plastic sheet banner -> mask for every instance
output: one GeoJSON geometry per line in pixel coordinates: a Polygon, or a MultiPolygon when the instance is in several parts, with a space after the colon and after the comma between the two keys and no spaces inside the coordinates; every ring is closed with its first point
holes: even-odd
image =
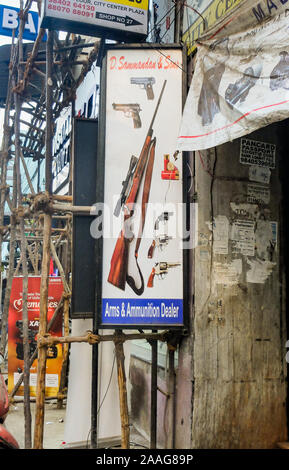
{"type": "MultiPolygon", "coordinates": [[[[23,371],[24,363],[23,336],[23,325],[22,312],[23,296],[22,291],[23,277],[14,277],[12,286],[9,309],[8,330],[8,392],[11,393],[20,376],[23,371]]],[[[28,334],[31,357],[37,347],[37,335],[39,327],[40,297],[40,290],[41,276],[29,276],[28,281],[28,297],[27,301],[29,322],[28,327],[28,334]]],[[[56,396],[58,392],[62,365],[62,345],[57,345],[48,348],[47,352],[46,375],[46,385],[45,392],[46,396],[56,396]]],[[[62,296],[63,288],[61,278],[49,276],[48,301],[48,311],[47,318],[49,323],[62,296]]],[[[37,358],[33,363],[30,369],[30,395],[36,397],[37,368],[37,358]]],[[[52,336],[62,336],[62,317],[61,314],[49,332],[52,336]]],[[[18,397],[23,395],[23,384],[17,392],[18,397]]]]}
{"type": "Polygon", "coordinates": [[[288,10],[283,12],[242,31],[229,34],[224,34],[233,28],[229,23],[220,28],[220,37],[216,31],[212,38],[201,42],[198,46],[196,65],[193,78],[184,109],[177,145],[178,150],[198,150],[210,148],[243,136],[272,123],[289,117],[289,50],[288,39],[289,17],[288,10]]]}

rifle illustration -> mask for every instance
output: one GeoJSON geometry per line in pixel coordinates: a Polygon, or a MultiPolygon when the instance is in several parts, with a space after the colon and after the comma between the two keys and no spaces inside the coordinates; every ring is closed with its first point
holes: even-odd
{"type": "Polygon", "coordinates": [[[155,237],[148,251],[148,258],[152,258],[153,257],[155,248],[157,247],[162,251],[163,249],[168,243],[172,238],[172,237],[165,234],[161,235],[159,235],[155,237]]]}
{"type": "Polygon", "coordinates": [[[156,275],[161,279],[163,279],[166,274],[168,273],[168,269],[173,267],[180,266],[180,263],[176,263],[158,262],[160,263],[156,263],[154,268],[153,268],[148,280],[147,287],[151,288],[152,286],[153,288],[153,283],[155,275],[156,275]]]}
{"type": "MultiPolygon", "coordinates": [[[[151,175],[154,153],[155,143],[155,139],[152,139],[153,131],[153,126],[160,104],[166,84],[166,80],[165,80],[147,133],[134,173],[129,193],[124,204],[124,214],[123,227],[118,238],[111,260],[110,273],[109,271],[108,282],[117,287],[125,291],[125,285],[127,281],[136,294],[140,296],[144,289],[144,283],[137,259],[137,252],[141,237],[141,230],[139,230],[137,246],[135,250],[135,257],[137,265],[141,278],[142,286],[138,289],[136,288],[132,277],[127,275],[128,263],[128,249],[131,238],[128,237],[128,232],[127,230],[130,224],[130,220],[134,211],[134,205],[137,199],[139,191],[147,163],[149,158],[149,162],[146,177],[151,175]]],[[[142,219],[142,228],[144,223],[144,216],[142,219]]]]}
{"type": "Polygon", "coordinates": [[[135,128],[141,128],[142,125],[139,113],[141,110],[140,105],[136,103],[126,104],[119,104],[113,103],[112,105],[114,110],[119,111],[123,111],[126,118],[133,118],[134,129],[135,128]]]}
{"type": "Polygon", "coordinates": [[[140,86],[141,88],[146,90],[148,100],[153,100],[154,98],[153,86],[151,85],[155,84],[155,78],[153,77],[132,77],[130,80],[131,84],[136,84],[140,86]]]}
{"type": "Polygon", "coordinates": [[[128,171],[127,175],[125,179],[122,183],[122,190],[119,198],[114,211],[114,215],[118,218],[121,209],[129,193],[132,184],[133,176],[137,163],[138,159],[134,156],[132,156],[130,162],[128,171]]]}

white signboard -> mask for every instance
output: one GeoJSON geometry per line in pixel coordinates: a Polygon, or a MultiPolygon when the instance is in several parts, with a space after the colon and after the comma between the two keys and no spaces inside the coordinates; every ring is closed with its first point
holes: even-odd
{"type": "Polygon", "coordinates": [[[143,48],[120,49],[112,48],[107,53],[106,106],[104,111],[106,116],[103,245],[102,310],[102,325],[183,326],[183,213],[182,209],[183,185],[182,156],[176,153],[175,145],[182,111],[182,51],[179,47],[158,50],[147,47],[143,48]]]}
{"type": "Polygon", "coordinates": [[[122,34],[124,37],[132,35],[138,37],[146,37],[147,33],[148,15],[148,6],[149,0],[101,0],[46,0],[43,4],[42,24],[41,25],[42,29],[46,27],[88,35],[98,36],[100,37],[105,34],[105,38],[120,38],[122,34]]]}

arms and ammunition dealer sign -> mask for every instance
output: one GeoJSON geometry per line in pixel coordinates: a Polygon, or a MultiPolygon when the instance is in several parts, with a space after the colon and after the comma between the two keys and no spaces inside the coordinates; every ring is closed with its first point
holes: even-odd
{"type": "Polygon", "coordinates": [[[148,8],[149,0],[63,0],[44,0],[42,8],[42,18],[41,27],[51,29],[66,31],[81,34],[120,40],[127,38],[143,39],[147,36],[148,20],[148,8]]]}
{"type": "MultiPolygon", "coordinates": [[[[140,326],[147,327],[179,326],[183,325],[183,234],[183,178],[182,155],[175,151],[175,147],[182,111],[182,50],[178,47],[159,50],[147,48],[112,48],[107,51],[106,62],[106,103],[101,115],[105,116],[105,161],[102,259],[102,325],[140,326]]],[[[99,227],[97,218],[91,232],[99,227]]]]}

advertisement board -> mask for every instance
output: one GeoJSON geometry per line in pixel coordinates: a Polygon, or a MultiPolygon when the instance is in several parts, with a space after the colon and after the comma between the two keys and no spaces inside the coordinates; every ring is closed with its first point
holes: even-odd
{"type": "MultiPolygon", "coordinates": [[[[12,391],[19,378],[19,376],[23,371],[24,362],[23,339],[22,300],[22,291],[23,277],[18,276],[13,279],[10,301],[8,327],[8,393],[12,391]]],[[[41,276],[29,276],[28,281],[28,296],[29,338],[30,354],[31,356],[37,347],[37,334],[39,326],[40,294],[40,290],[41,276]]],[[[46,396],[56,396],[58,392],[62,363],[62,345],[57,345],[48,348],[48,352],[46,368],[46,396]]],[[[48,304],[48,313],[47,318],[49,322],[61,298],[63,287],[61,277],[49,277],[48,304]]],[[[30,369],[30,395],[36,397],[37,370],[37,358],[33,363],[30,369]]],[[[54,336],[62,336],[62,319],[61,314],[49,333],[54,336]]],[[[23,384],[18,390],[17,395],[23,396],[23,384]]]]}
{"type": "MultiPolygon", "coordinates": [[[[16,7],[8,6],[1,4],[0,7],[0,35],[5,36],[12,37],[13,32],[15,32],[15,37],[19,36],[18,35],[19,25],[19,13],[20,9],[16,7]]],[[[39,16],[37,11],[29,11],[27,15],[27,19],[24,28],[23,35],[23,39],[34,41],[38,35],[39,29],[39,16]]],[[[46,34],[44,39],[46,39],[46,34]]]]}
{"type": "Polygon", "coordinates": [[[96,214],[102,213],[102,218],[96,216],[91,228],[91,234],[96,238],[101,237],[102,262],[100,320],[102,326],[122,325],[129,328],[135,325],[146,327],[181,327],[184,322],[184,284],[183,215],[184,179],[182,155],[175,152],[175,146],[182,113],[183,93],[183,49],[176,46],[159,49],[150,46],[125,48],[111,46],[107,51],[103,68],[106,94],[101,104],[101,115],[105,120],[104,165],[103,179],[99,169],[97,176],[103,180],[103,207],[96,208],[96,214]]]}
{"type": "Polygon", "coordinates": [[[149,0],[105,0],[101,1],[95,0],[44,0],[42,4],[41,27],[50,29],[59,30],[98,37],[104,36],[107,39],[114,39],[118,40],[132,38],[137,38],[141,39],[147,37],[148,21],[148,14],[149,0]]]}

